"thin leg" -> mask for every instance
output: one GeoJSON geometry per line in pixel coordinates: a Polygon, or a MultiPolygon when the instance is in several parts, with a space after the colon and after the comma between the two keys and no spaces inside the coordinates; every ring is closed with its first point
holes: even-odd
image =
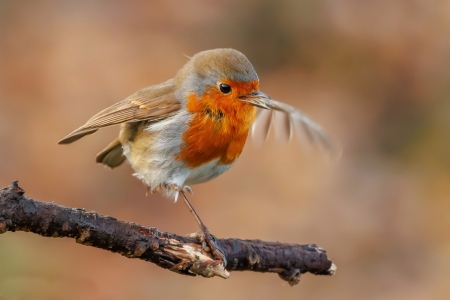
{"type": "Polygon", "coordinates": [[[223,263],[224,266],[226,266],[226,259],[223,253],[217,246],[207,227],[204,224],[189,201],[183,189],[179,191],[183,197],[185,201],[185,203],[190,211],[194,216],[200,228],[198,233],[196,235],[200,235],[200,239],[209,246],[214,257],[219,263],[223,263]]]}
{"type": "Polygon", "coordinates": [[[185,203],[190,211],[194,216],[200,228],[201,229],[206,227],[193,207],[190,203],[184,191],[182,189],[180,192],[184,199],[185,203]]]}

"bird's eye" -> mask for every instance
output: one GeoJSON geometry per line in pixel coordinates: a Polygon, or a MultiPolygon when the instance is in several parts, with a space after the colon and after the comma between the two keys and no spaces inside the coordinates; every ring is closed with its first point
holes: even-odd
{"type": "Polygon", "coordinates": [[[225,94],[227,94],[231,92],[231,87],[228,85],[223,83],[222,82],[219,86],[220,91],[225,94]]]}

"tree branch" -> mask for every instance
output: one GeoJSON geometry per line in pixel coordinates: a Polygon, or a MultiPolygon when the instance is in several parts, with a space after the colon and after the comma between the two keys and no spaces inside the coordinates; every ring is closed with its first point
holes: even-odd
{"type": "Polygon", "coordinates": [[[19,187],[16,180],[11,185],[0,190],[0,234],[10,231],[22,231],[31,232],[48,237],[67,237],[76,239],[76,242],[87,246],[91,246],[117,253],[129,258],[137,258],[154,263],[161,267],[181,274],[194,276],[199,275],[206,277],[219,276],[225,278],[229,277],[228,271],[248,271],[277,273],[282,279],[288,281],[291,286],[299,282],[301,274],[308,272],[318,275],[331,275],[335,274],[336,266],[326,257],[326,251],[314,245],[301,245],[255,240],[225,239],[216,239],[217,246],[223,251],[228,262],[226,267],[213,261],[207,247],[203,250],[200,240],[159,231],[155,228],[147,228],[134,223],[123,222],[109,216],[98,215],[95,211],[87,212],[82,209],[69,208],[51,203],[37,201],[23,196],[25,191],[19,187]]]}

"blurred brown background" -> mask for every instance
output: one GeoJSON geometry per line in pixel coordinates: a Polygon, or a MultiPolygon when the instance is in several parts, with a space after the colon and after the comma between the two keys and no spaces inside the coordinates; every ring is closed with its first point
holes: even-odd
{"type": "Polygon", "coordinates": [[[274,274],[232,273],[230,280],[194,278],[180,276],[147,263],[77,244],[73,240],[44,238],[28,233],[7,233],[0,236],[0,299],[364,299],[448,299],[450,262],[450,100],[450,6],[448,1],[402,0],[360,1],[356,0],[208,1],[34,1],[0,0],[0,187],[17,178],[30,197],[73,207],[79,207],[180,234],[196,231],[196,224],[182,202],[175,203],[156,195],[145,197],[145,187],[134,177],[128,164],[111,172],[94,163],[94,155],[117,135],[117,128],[109,128],[69,146],[58,146],[56,142],[100,110],[124,98],[139,89],[171,78],[187,59],[182,54],[192,55],[199,51],[219,47],[233,47],[246,54],[259,73],[262,92],[300,108],[342,142],[345,154],[337,164],[318,153],[304,150],[296,145],[278,146],[273,136],[262,150],[248,143],[240,160],[230,171],[214,181],[196,187],[192,202],[213,233],[219,237],[255,238],[297,243],[316,243],[326,249],[339,268],[335,277],[303,276],[300,285],[291,288],[274,274]]]}

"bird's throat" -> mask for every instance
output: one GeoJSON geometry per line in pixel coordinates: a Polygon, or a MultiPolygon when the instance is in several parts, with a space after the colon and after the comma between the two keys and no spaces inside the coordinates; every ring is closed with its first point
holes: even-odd
{"type": "Polygon", "coordinates": [[[224,99],[210,93],[206,93],[200,100],[194,93],[190,95],[186,104],[187,110],[192,114],[192,118],[189,124],[189,128],[182,135],[183,143],[180,152],[176,155],[176,159],[185,162],[187,166],[194,168],[218,158],[221,164],[231,164],[238,158],[242,151],[247,138],[249,129],[256,116],[256,107],[237,100],[224,99]]]}

